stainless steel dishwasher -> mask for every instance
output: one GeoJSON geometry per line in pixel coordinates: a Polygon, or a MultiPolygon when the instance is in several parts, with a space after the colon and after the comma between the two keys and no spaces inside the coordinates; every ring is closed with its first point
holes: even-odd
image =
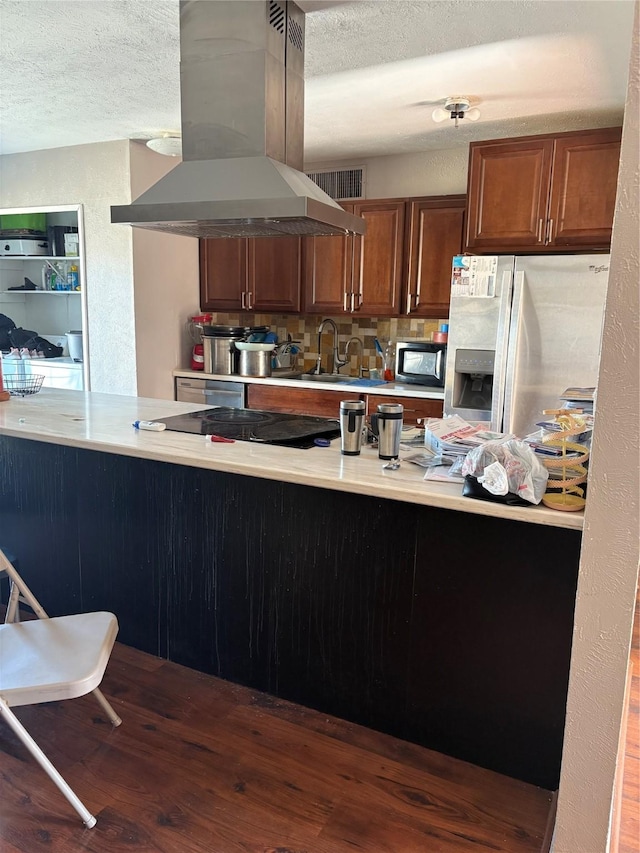
{"type": "Polygon", "coordinates": [[[179,401],[212,406],[225,406],[235,408],[245,408],[245,384],[240,382],[185,378],[176,378],[176,400],[179,401]]]}

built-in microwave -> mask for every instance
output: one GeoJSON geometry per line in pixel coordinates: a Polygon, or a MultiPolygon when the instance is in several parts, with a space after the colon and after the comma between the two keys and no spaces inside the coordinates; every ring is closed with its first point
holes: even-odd
{"type": "Polygon", "coordinates": [[[418,384],[433,387],[443,388],[445,383],[446,343],[436,343],[429,341],[414,340],[410,341],[398,342],[396,346],[396,362],[395,377],[396,381],[418,384]]]}

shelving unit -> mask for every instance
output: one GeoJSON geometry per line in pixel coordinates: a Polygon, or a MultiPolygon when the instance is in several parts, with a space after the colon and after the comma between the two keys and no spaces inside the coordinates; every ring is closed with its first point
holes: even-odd
{"type": "MultiPolygon", "coordinates": [[[[89,388],[89,375],[85,294],[86,284],[82,212],[82,205],[40,208],[0,209],[0,215],[13,214],[46,213],[47,227],[62,226],[77,228],[80,253],[74,256],[62,255],[0,255],[0,312],[11,318],[17,326],[32,330],[58,344],[66,343],[65,339],[66,333],[72,330],[83,330],[83,364],[71,363],[74,373],[80,370],[83,378],[82,387],[89,388]],[[77,266],[80,290],[46,290],[43,286],[43,267],[48,264],[56,266],[65,277],[72,263],[77,266]],[[37,290],[8,290],[23,285],[26,276],[36,286],[37,290]]],[[[53,375],[54,360],[50,360],[53,375]]]]}

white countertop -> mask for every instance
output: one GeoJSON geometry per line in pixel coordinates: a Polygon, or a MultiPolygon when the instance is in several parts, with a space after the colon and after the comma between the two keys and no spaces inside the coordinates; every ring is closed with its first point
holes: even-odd
{"type": "MultiPolygon", "coordinates": [[[[339,391],[346,388],[358,393],[394,396],[408,396],[418,398],[444,400],[444,389],[435,389],[415,384],[391,382],[372,386],[330,382],[304,380],[304,378],[286,378],[277,376],[265,377],[254,377],[234,375],[221,375],[186,369],[177,369],[172,372],[174,377],[195,379],[272,385],[322,390],[330,390],[339,391]]],[[[358,377],[353,377],[354,382],[358,377]]]]}
{"type": "Polygon", "coordinates": [[[58,389],[44,389],[36,395],[0,403],[0,434],[104,452],[342,491],[478,514],[565,528],[582,529],[583,513],[570,513],[555,511],[542,506],[513,507],[461,497],[461,485],[423,481],[424,470],[405,461],[397,472],[384,470],[375,450],[366,447],[358,457],[344,457],[340,453],[338,440],[334,440],[329,448],[293,449],[238,441],[232,444],[213,443],[200,436],[166,430],[162,432],[136,430],[131,426],[134,420],[155,420],[208,407],[170,401],[58,389]]]}

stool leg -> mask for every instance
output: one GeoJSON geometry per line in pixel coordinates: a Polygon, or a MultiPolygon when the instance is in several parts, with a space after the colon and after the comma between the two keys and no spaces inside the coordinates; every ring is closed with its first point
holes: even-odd
{"type": "Polygon", "coordinates": [[[80,816],[87,827],[92,828],[96,823],[96,819],[87,809],[31,736],[13,713],[4,699],[0,695],[0,713],[4,714],[6,721],[31,754],[59,789],[80,816]]]}
{"type": "Polygon", "coordinates": [[[110,704],[99,689],[100,688],[95,688],[92,693],[108,717],[114,727],[119,726],[122,722],[121,718],[115,712],[110,704]]]}
{"type": "Polygon", "coordinates": [[[5,623],[20,622],[20,615],[18,606],[19,602],[19,589],[16,583],[12,580],[10,584],[10,593],[5,616],[5,623]]]}

